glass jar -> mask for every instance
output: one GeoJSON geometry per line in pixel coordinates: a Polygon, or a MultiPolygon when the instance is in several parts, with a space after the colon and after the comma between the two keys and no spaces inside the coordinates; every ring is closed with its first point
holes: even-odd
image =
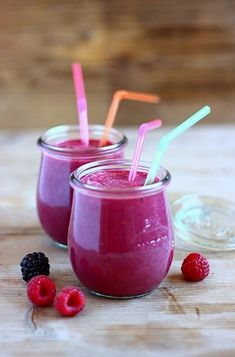
{"type": "MultiPolygon", "coordinates": [[[[159,182],[146,186],[117,188],[97,187],[82,182],[83,177],[91,173],[97,173],[104,170],[130,170],[131,160],[105,160],[84,165],[72,173],[70,181],[74,191],[73,202],[68,235],[68,246],[71,263],[74,271],[78,278],[91,292],[102,296],[114,298],[130,298],[145,295],[158,286],[165,277],[171,264],[173,256],[174,240],[172,224],[166,191],[166,187],[170,180],[170,173],[162,167],[158,174],[159,182]]],[[[147,173],[149,169],[149,164],[142,162],[137,170],[147,173]]]]}
{"type": "MultiPolygon", "coordinates": [[[[38,144],[42,151],[40,168],[37,191],[37,209],[39,218],[42,226],[48,235],[55,241],[63,246],[67,246],[67,234],[70,216],[72,197],[73,192],[69,184],[69,177],[72,171],[84,164],[97,160],[122,158],[124,154],[124,148],[127,143],[127,138],[119,131],[113,128],[110,132],[108,145],[104,147],[91,147],[87,148],[81,147],[77,148],[71,144],[63,145],[67,142],[71,143],[79,139],[79,130],[78,126],[72,126],[68,125],[55,127],[50,129],[38,139],[38,144]]],[[[92,143],[96,143],[100,140],[104,127],[100,125],[91,125],[89,128],[89,135],[92,143]]]]}

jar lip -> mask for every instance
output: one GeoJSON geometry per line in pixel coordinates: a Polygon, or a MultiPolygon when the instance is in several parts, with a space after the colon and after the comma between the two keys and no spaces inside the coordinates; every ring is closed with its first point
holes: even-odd
{"type": "MultiPolygon", "coordinates": [[[[115,135],[119,134],[121,138],[118,142],[113,144],[102,147],[90,148],[80,148],[78,149],[61,147],[48,143],[49,138],[53,135],[57,135],[62,134],[68,132],[72,133],[76,132],[79,134],[79,125],[60,125],[48,129],[44,134],[40,136],[37,142],[39,146],[48,151],[56,152],[59,154],[72,154],[76,155],[76,154],[84,156],[91,154],[92,156],[94,153],[99,155],[104,154],[111,153],[121,147],[126,145],[128,140],[124,133],[122,131],[112,128],[110,130],[110,135],[115,135]]],[[[104,127],[103,125],[89,125],[89,132],[97,131],[101,134],[103,133],[104,127]]]]}
{"type": "MultiPolygon", "coordinates": [[[[160,181],[149,185],[144,186],[119,188],[115,189],[113,188],[101,187],[97,187],[81,182],[81,178],[89,173],[109,168],[110,169],[120,168],[120,166],[127,169],[131,167],[132,160],[124,159],[114,159],[110,160],[103,160],[97,161],[83,165],[70,174],[70,183],[72,187],[88,191],[93,192],[105,193],[114,195],[118,193],[118,194],[135,193],[143,193],[145,194],[154,192],[161,189],[171,181],[171,175],[168,170],[161,166],[160,167],[156,176],[156,177],[160,178],[160,181]]],[[[144,161],[140,161],[138,167],[139,171],[143,171],[147,172],[150,167],[151,163],[144,161]]]]}

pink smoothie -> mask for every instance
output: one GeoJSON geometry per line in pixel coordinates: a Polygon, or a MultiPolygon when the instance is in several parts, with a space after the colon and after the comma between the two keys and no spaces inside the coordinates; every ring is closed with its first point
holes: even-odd
{"type": "Polygon", "coordinates": [[[157,287],[167,274],[173,258],[173,245],[174,241],[170,215],[164,186],[150,193],[137,193],[136,188],[143,186],[146,176],[146,172],[138,172],[136,179],[133,183],[128,182],[128,170],[104,170],[85,175],[80,181],[87,186],[83,189],[74,187],[74,198],[68,237],[70,257],[74,271],[79,279],[89,290],[102,295],[117,297],[130,297],[145,294],[157,287]],[[94,195],[94,190],[87,190],[89,188],[98,188],[94,195]]]}
{"type": "MultiPolygon", "coordinates": [[[[46,150],[42,154],[41,165],[38,183],[37,198],[37,206],[39,219],[45,231],[57,242],[63,245],[67,245],[67,234],[70,216],[73,192],[69,184],[69,176],[74,170],[82,165],[92,161],[96,159],[96,156],[99,140],[90,140],[90,157],[84,157],[81,155],[74,155],[72,150],[84,149],[84,147],[79,140],[67,140],[52,145],[62,148],[71,149],[71,153],[64,155],[46,150]]],[[[123,151],[119,151],[112,154],[111,158],[119,158],[123,156],[123,151]]],[[[108,143],[109,146],[112,143],[108,143]]]]}

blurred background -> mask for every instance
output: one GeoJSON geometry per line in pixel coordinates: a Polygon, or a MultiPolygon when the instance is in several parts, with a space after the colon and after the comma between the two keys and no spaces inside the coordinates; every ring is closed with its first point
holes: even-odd
{"type": "Polygon", "coordinates": [[[234,122],[235,116],[235,0],[229,0],[70,0],[0,0],[0,127],[14,129],[49,127],[57,124],[77,122],[74,92],[71,74],[71,62],[78,61],[83,64],[89,107],[89,120],[93,123],[103,123],[114,91],[121,89],[158,93],[162,98],[160,105],[154,105],[132,102],[122,102],[116,125],[137,125],[145,120],[161,117],[169,124],[178,122],[205,104],[212,105],[213,115],[204,120],[204,123],[219,123],[234,122]]]}

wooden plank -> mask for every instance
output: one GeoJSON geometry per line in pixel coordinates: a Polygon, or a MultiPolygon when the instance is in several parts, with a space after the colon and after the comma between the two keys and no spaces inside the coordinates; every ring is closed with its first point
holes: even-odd
{"type": "MultiPolygon", "coordinates": [[[[76,109],[74,103],[74,94],[68,95],[48,95],[2,95],[0,103],[0,112],[1,114],[0,121],[2,129],[22,129],[27,130],[30,128],[37,128],[41,127],[42,132],[46,128],[63,124],[73,124],[77,123],[76,109]]],[[[201,96],[197,103],[192,103],[187,99],[183,102],[173,102],[163,100],[158,106],[136,103],[122,103],[116,119],[115,126],[135,124],[139,126],[142,122],[161,117],[163,120],[164,124],[168,124],[179,123],[205,104],[211,105],[212,109],[211,117],[205,118],[203,122],[208,124],[234,122],[234,111],[232,110],[235,99],[235,95],[230,95],[225,99],[221,98],[217,99],[200,95],[201,96]]],[[[89,113],[90,122],[103,124],[106,116],[111,96],[106,97],[104,93],[100,93],[96,95],[89,95],[90,100],[89,113]],[[91,99],[98,100],[97,106],[91,99]]]]}
{"type": "MultiPolygon", "coordinates": [[[[199,1],[173,0],[161,1],[147,0],[144,6],[141,0],[127,2],[123,0],[99,1],[52,1],[44,0],[36,2],[23,0],[19,3],[15,0],[0,2],[0,96],[0,125],[5,128],[37,127],[52,126],[64,119],[76,117],[70,67],[72,61],[79,60],[84,66],[89,103],[91,122],[101,122],[105,116],[113,91],[122,88],[159,93],[163,99],[159,112],[163,116],[166,123],[179,122],[183,106],[188,111],[207,102],[215,107],[213,122],[233,122],[234,118],[235,74],[234,68],[235,54],[235,4],[233,0],[214,1],[212,6],[209,0],[199,1]],[[169,109],[174,113],[173,117],[168,117],[169,109]],[[225,115],[221,118],[221,106],[225,115]]],[[[158,115],[158,110],[149,106],[125,104],[118,120],[120,124],[136,124],[143,120],[158,115]]]]}

